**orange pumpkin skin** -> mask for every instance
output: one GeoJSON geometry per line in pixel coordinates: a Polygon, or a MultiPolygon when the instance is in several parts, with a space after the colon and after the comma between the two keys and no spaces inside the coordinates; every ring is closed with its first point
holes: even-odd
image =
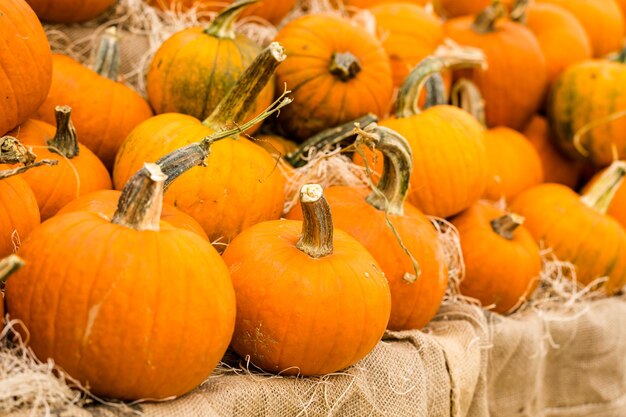
{"type": "Polygon", "coordinates": [[[425,6],[428,4],[428,0],[345,0],[344,3],[345,5],[350,6],[361,8],[370,8],[374,6],[389,4],[397,4],[401,3],[414,5],[425,6]]]}
{"type": "Polygon", "coordinates": [[[570,11],[579,21],[584,28],[591,42],[593,52],[593,56],[599,58],[616,51],[622,48],[623,39],[625,27],[624,17],[616,0],[540,0],[539,3],[549,3],[558,5],[570,11]]]}
{"type": "Polygon", "coordinates": [[[346,233],[338,229],[334,229],[334,253],[319,259],[313,258],[296,248],[303,222],[284,220],[259,223],[246,230],[231,243],[222,257],[229,267],[237,299],[237,317],[232,346],[241,356],[250,355],[253,364],[271,372],[279,372],[283,375],[323,375],[343,369],[357,362],[374,348],[382,336],[387,325],[391,303],[388,285],[376,262],[361,245],[346,233]],[[286,293],[296,302],[285,302],[286,293]]]}
{"type": "Polygon", "coordinates": [[[542,267],[541,257],[539,247],[528,230],[521,226],[515,230],[510,240],[496,233],[492,227],[491,222],[507,214],[503,211],[485,202],[479,202],[452,220],[459,233],[465,268],[465,276],[460,287],[462,294],[480,300],[483,306],[495,305],[493,311],[500,313],[508,312],[517,306],[522,300],[527,299],[537,286],[542,267]]]}
{"type": "MultiPolygon", "coordinates": [[[[607,214],[613,217],[626,229],[626,184],[622,183],[616,192],[608,209],[607,214]]],[[[596,183],[596,182],[606,170],[602,170],[602,171],[595,175],[583,189],[583,193],[589,190],[590,186],[596,183]]]]}
{"type": "Polygon", "coordinates": [[[518,130],[522,129],[537,111],[542,103],[547,85],[547,75],[545,59],[537,40],[529,29],[519,24],[509,21],[498,21],[493,32],[482,34],[475,32],[472,28],[473,18],[456,18],[447,22],[445,28],[448,36],[460,44],[481,48],[485,54],[488,66],[487,70],[479,69],[458,71],[460,76],[471,79],[478,86],[484,97],[488,127],[503,126],[518,130]]]}
{"type": "Polygon", "coordinates": [[[577,270],[577,280],[585,285],[600,277],[608,276],[608,281],[604,287],[609,295],[621,289],[626,283],[626,233],[616,220],[609,216],[604,215],[582,203],[579,195],[570,189],[560,184],[542,184],[519,195],[512,203],[511,210],[525,218],[525,226],[540,244],[553,248],[556,255],[560,260],[573,262],[577,270]]]}
{"type": "Polygon", "coordinates": [[[421,7],[406,3],[393,3],[378,5],[370,10],[376,19],[377,33],[390,59],[395,87],[399,87],[410,72],[420,61],[434,52],[444,39],[443,25],[436,17],[426,11],[421,7]]]}
{"type": "MultiPolygon", "coordinates": [[[[233,39],[216,37],[204,33],[204,28],[194,27],[178,32],[164,42],[154,56],[147,78],[147,91],[150,102],[157,114],[172,112],[187,114],[203,120],[209,116],[237,81],[244,71],[261,51],[261,47],[242,35],[238,35],[233,39]]],[[[273,86],[268,84],[257,99],[254,106],[249,113],[249,119],[260,113],[272,103],[274,94],[273,86]]],[[[252,133],[258,130],[259,124],[247,132],[252,133]]]]}
{"type": "Polygon", "coordinates": [[[549,183],[556,183],[565,185],[573,189],[578,185],[581,177],[583,167],[581,161],[571,161],[564,156],[556,149],[550,128],[546,119],[542,116],[536,115],[524,130],[523,133],[533,146],[537,152],[541,160],[544,182],[549,183]]]}
{"type": "Polygon", "coordinates": [[[299,147],[295,142],[277,135],[267,134],[265,135],[258,135],[254,137],[254,143],[255,143],[263,148],[271,154],[278,154],[284,156],[291,152],[295,151],[299,147]]]}
{"type": "Polygon", "coordinates": [[[26,172],[20,175],[28,184],[35,194],[39,207],[42,221],[54,216],[61,208],[71,201],[82,195],[92,191],[112,188],[111,179],[107,170],[100,160],[87,148],[79,144],[79,154],[72,159],[68,159],[48,149],[47,141],[54,137],[57,128],[38,120],[29,120],[10,133],[16,137],[25,145],[34,149],[40,159],[50,159],[59,161],[57,166],[45,166],[26,172]]]}
{"type": "Polygon", "coordinates": [[[52,62],[50,48],[46,35],[40,23],[30,7],[22,0],[3,1],[0,5],[0,38],[3,42],[2,67],[0,71],[0,89],[3,93],[0,103],[0,136],[22,123],[35,112],[44,100],[51,84],[52,62]]]}
{"type": "Polygon", "coordinates": [[[101,159],[107,168],[111,169],[116,154],[122,142],[135,126],[152,116],[152,111],[146,101],[132,89],[120,83],[115,82],[97,74],[69,57],[54,54],[53,59],[53,80],[48,96],[33,118],[54,124],[54,108],[58,105],[69,105],[73,110],[72,119],[81,142],[101,159]]]}
{"type": "Polygon", "coordinates": [[[565,9],[556,5],[537,3],[528,6],[527,11],[527,25],[537,39],[546,60],[548,75],[548,82],[550,86],[554,84],[561,73],[568,67],[578,62],[592,58],[592,49],[590,40],[584,28],[572,13],[565,9]]]}
{"type": "Polygon", "coordinates": [[[80,0],[27,0],[28,3],[42,21],[57,23],[71,23],[80,22],[92,19],[100,15],[117,2],[114,0],[92,0],[88,1],[80,0]]]}
{"type": "MultiPolygon", "coordinates": [[[[414,274],[414,268],[411,261],[400,245],[397,238],[386,222],[385,212],[375,208],[364,200],[372,190],[364,188],[356,188],[340,186],[327,188],[324,192],[331,209],[334,225],[359,241],[375,259],[385,274],[390,286],[392,303],[390,320],[387,327],[392,330],[420,329],[430,322],[437,312],[445,294],[448,282],[447,268],[442,250],[438,242],[438,236],[431,222],[415,207],[405,203],[403,216],[390,215],[389,219],[400,236],[403,244],[418,262],[422,273],[415,283],[409,283],[404,278],[405,274],[414,274]]],[[[286,219],[302,220],[302,211],[299,205],[287,214],[286,219]]]]}
{"type": "Polygon", "coordinates": [[[495,201],[503,198],[508,202],[523,191],[543,182],[543,169],[538,153],[529,141],[521,134],[509,128],[494,128],[486,131],[485,136],[486,149],[489,161],[490,178],[483,197],[495,201]]]}
{"type": "MultiPolygon", "coordinates": [[[[78,211],[88,211],[97,213],[102,215],[109,219],[113,217],[122,191],[114,190],[100,190],[89,193],[78,198],[63,207],[57,214],[57,216],[78,211]]],[[[191,217],[172,206],[168,204],[163,204],[161,216],[161,220],[176,228],[192,231],[207,240],[209,239],[201,226],[191,217]]]]}
{"type": "Polygon", "coordinates": [[[3,258],[15,252],[16,245],[23,241],[40,223],[40,217],[39,210],[35,196],[26,182],[21,177],[11,177],[0,180],[0,258],[3,258]]]}
{"type": "MultiPolygon", "coordinates": [[[[228,242],[243,230],[259,222],[280,218],[283,209],[285,180],[271,155],[244,137],[219,141],[212,146],[210,155],[207,160],[207,167],[195,167],[188,171],[169,187],[163,200],[193,217],[203,228],[212,242],[218,239],[228,242]],[[236,206],[245,210],[234,209],[236,206]]],[[[130,177],[141,168],[146,161],[155,162],[168,153],[187,145],[198,142],[215,132],[193,117],[174,113],[152,117],[133,130],[118,153],[113,175],[115,188],[120,190],[130,177]]]]}
{"type": "Polygon", "coordinates": [[[619,5],[625,19],[626,22],[626,0],[617,0],[618,5],[619,5]]]}
{"type": "Polygon", "coordinates": [[[440,13],[447,18],[451,18],[478,14],[480,12],[491,4],[491,0],[439,0],[438,3],[440,13]]]}
{"type": "Polygon", "coordinates": [[[45,360],[50,357],[70,375],[89,387],[94,395],[129,400],[144,398],[164,398],[186,393],[202,382],[210,373],[224,354],[233,331],[235,315],[235,299],[227,268],[209,243],[192,232],[176,229],[162,222],[160,231],[138,231],[111,223],[96,213],[76,212],[50,219],[30,235],[19,251],[27,266],[9,280],[6,289],[7,310],[13,318],[22,320],[30,334],[29,344],[40,359],[45,360]]]}
{"type": "MultiPolygon", "coordinates": [[[[241,14],[241,18],[252,16],[261,18],[275,25],[279,23],[296,4],[296,0],[261,0],[258,4],[254,4],[247,7],[241,14]]],[[[163,10],[172,9],[176,10],[180,8],[183,10],[196,6],[199,10],[216,12],[231,4],[235,0],[224,0],[220,1],[212,0],[148,0],[148,3],[163,10]]]]}
{"type": "Polygon", "coordinates": [[[391,68],[388,57],[380,42],[367,32],[352,25],[349,21],[328,15],[308,15],[292,21],[279,32],[276,39],[285,47],[287,58],[277,71],[276,89],[282,93],[286,85],[295,101],[280,113],[279,124],[289,137],[300,140],[304,140],[325,129],[339,125],[369,113],[383,116],[388,112],[391,102],[393,87],[391,68]],[[349,53],[358,60],[360,69],[356,74],[345,75],[346,82],[341,80],[339,75],[332,74],[333,55],[349,53]]]}

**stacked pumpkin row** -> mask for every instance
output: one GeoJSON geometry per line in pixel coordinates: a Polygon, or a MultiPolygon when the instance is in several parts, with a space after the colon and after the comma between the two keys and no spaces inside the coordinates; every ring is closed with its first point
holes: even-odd
{"type": "MultiPolygon", "coordinates": [[[[448,277],[445,253],[427,215],[450,218],[459,229],[467,271],[463,291],[502,312],[511,311],[532,292],[541,268],[539,242],[550,245],[561,259],[575,263],[581,283],[606,276],[608,294],[626,284],[626,233],[614,219],[604,215],[625,174],[624,163],[613,164],[582,199],[564,185],[539,185],[556,164],[576,173],[564,177],[575,186],[579,168],[551,147],[547,128],[535,119],[529,128],[543,131],[533,143],[511,128],[522,129],[543,103],[548,90],[546,61],[553,57],[527,28],[504,17],[498,3],[473,19],[462,18],[442,23],[417,6],[390,4],[372,10],[384,28],[382,9],[439,29],[440,35],[417,57],[393,56],[393,24],[385,44],[347,18],[328,15],[304,16],[283,27],[274,44],[264,50],[233,32],[233,21],[253,0],[240,0],[224,10],[207,28],[186,29],[167,40],[156,54],[147,77],[149,102],[116,81],[118,49],[114,30],[104,37],[93,72],[68,58],[50,54],[41,26],[22,0],[1,2],[6,37],[28,62],[19,77],[7,72],[7,91],[14,92],[0,127],[31,149],[23,147],[11,137],[2,138],[2,163],[9,164],[1,178],[0,255],[8,255],[23,238],[19,253],[27,265],[7,282],[6,294],[9,316],[23,320],[30,333],[30,344],[40,358],[50,358],[97,394],[125,399],[162,398],[190,391],[210,373],[229,345],[266,371],[317,376],[339,370],[360,360],[376,345],[385,329],[420,329],[433,318],[445,294],[448,277]],[[351,136],[356,149],[355,162],[369,165],[379,176],[377,189],[306,185],[301,192],[301,207],[285,215],[301,221],[281,221],[286,178],[277,168],[276,156],[239,134],[256,131],[263,119],[280,110],[275,129],[306,145],[280,141],[280,146],[323,146],[351,136]],[[525,229],[519,216],[478,200],[503,198],[527,220],[525,229]],[[483,51],[452,46],[436,49],[446,33],[483,51]],[[367,112],[384,118],[391,109],[394,84],[400,87],[394,115],[375,125],[367,112]],[[453,80],[461,108],[447,105],[446,86],[453,80]],[[486,126],[508,126],[486,130],[479,121],[482,108],[478,90],[485,96],[486,126]],[[219,239],[230,243],[222,258],[208,242],[219,239]],[[272,97],[290,87],[295,103],[272,97]],[[592,231],[603,234],[602,243],[588,238],[592,231]],[[33,152],[51,162],[36,162],[33,152]]],[[[533,6],[517,3],[512,16],[532,15],[533,6]]],[[[560,88],[566,88],[567,72],[553,87],[551,110],[560,88]]],[[[584,56],[555,64],[554,76],[584,56]]],[[[619,73],[623,65],[599,61],[580,65],[614,66],[619,73]]],[[[616,134],[609,131],[607,140],[617,142],[616,134]]]]}

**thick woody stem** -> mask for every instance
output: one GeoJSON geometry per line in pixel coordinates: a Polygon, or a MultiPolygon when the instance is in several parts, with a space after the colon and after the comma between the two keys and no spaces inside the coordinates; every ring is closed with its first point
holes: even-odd
{"type": "Polygon", "coordinates": [[[18,270],[25,265],[24,261],[16,255],[10,255],[0,261],[0,284],[4,285],[4,284],[9,277],[18,270]]]}
{"type": "Polygon", "coordinates": [[[514,232],[523,224],[525,220],[523,216],[511,213],[507,214],[491,221],[491,226],[494,232],[503,238],[509,240],[513,240],[514,236],[514,232]]]}
{"type": "Polygon", "coordinates": [[[105,30],[98,49],[93,67],[94,71],[100,75],[113,81],[117,81],[119,76],[120,60],[120,56],[119,35],[118,35],[116,26],[111,26],[105,30]]]}
{"type": "Polygon", "coordinates": [[[482,125],[486,127],[485,102],[480,91],[474,82],[464,78],[458,81],[453,87],[451,96],[453,105],[464,110],[475,117],[482,125]]]}
{"type": "Polygon", "coordinates": [[[71,108],[68,106],[57,106],[55,109],[56,125],[57,129],[54,137],[46,143],[50,146],[49,150],[52,152],[58,153],[70,160],[79,154],[79,149],[77,136],[71,118],[71,108]]]}
{"type": "Polygon", "coordinates": [[[333,223],[329,206],[324,196],[322,187],[316,184],[305,185],[301,188],[300,199],[303,215],[302,235],[296,245],[299,250],[314,258],[319,258],[327,256],[333,253],[333,223]]]}
{"type": "Polygon", "coordinates": [[[491,5],[484,9],[481,13],[477,15],[472,25],[472,29],[477,33],[481,34],[492,33],[495,29],[495,25],[498,20],[502,18],[506,15],[506,10],[504,5],[499,1],[494,1],[491,5]]]}
{"type": "Polygon", "coordinates": [[[329,68],[330,73],[338,77],[342,82],[347,82],[356,77],[361,72],[362,68],[358,59],[351,52],[346,52],[344,53],[335,53],[333,54],[329,68]]]}

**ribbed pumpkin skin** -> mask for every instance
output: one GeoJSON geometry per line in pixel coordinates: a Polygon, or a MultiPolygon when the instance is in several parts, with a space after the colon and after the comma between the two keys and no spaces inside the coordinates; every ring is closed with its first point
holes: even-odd
{"type": "Polygon", "coordinates": [[[40,223],[40,217],[39,210],[35,196],[26,182],[21,177],[11,177],[0,180],[0,258],[3,258],[15,252],[15,244],[23,241],[40,223]],[[15,239],[14,232],[16,233],[15,239]]]}
{"type": "Polygon", "coordinates": [[[319,259],[312,258],[295,247],[302,229],[302,222],[283,220],[258,224],[246,230],[233,241],[222,257],[229,267],[237,299],[237,317],[232,346],[241,356],[250,355],[252,363],[267,371],[289,375],[323,375],[341,370],[359,361],[373,349],[381,338],[387,325],[391,303],[388,284],[378,265],[362,246],[346,233],[335,228],[333,254],[319,259]]]}
{"type": "MultiPolygon", "coordinates": [[[[581,154],[574,147],[573,140],[576,133],[591,122],[599,122],[612,114],[626,110],[626,65],[602,60],[590,60],[571,66],[559,79],[551,92],[548,109],[551,125],[556,135],[557,143],[560,148],[573,158],[581,158],[581,154]]],[[[587,158],[596,165],[600,167],[608,166],[613,160],[613,144],[616,148],[620,159],[626,158],[626,116],[612,121],[599,124],[581,137],[581,145],[589,154],[587,158]]]]}
{"type": "MultiPolygon", "coordinates": [[[[624,229],[626,229],[626,184],[622,183],[622,185],[618,188],[608,209],[607,213],[614,218],[621,224],[624,229]]],[[[583,190],[583,193],[587,191],[591,185],[593,185],[598,179],[605,171],[605,169],[594,176],[585,187],[583,190]]]]}
{"type": "Polygon", "coordinates": [[[98,16],[104,12],[116,2],[116,0],[91,0],[87,1],[83,0],[26,0],[42,21],[57,23],[71,23],[80,22],[92,19],[98,16]]]}
{"type": "MultiPolygon", "coordinates": [[[[280,218],[283,209],[285,180],[276,164],[276,160],[263,149],[242,136],[237,139],[226,139],[214,144],[207,160],[207,167],[195,167],[184,174],[171,185],[165,194],[164,200],[192,217],[201,224],[211,241],[222,238],[226,243],[243,230],[259,222],[280,218]]],[[[213,129],[204,126],[194,117],[170,113],[153,117],[136,128],[124,143],[117,157],[114,172],[114,184],[116,189],[121,189],[129,178],[142,167],[146,161],[154,162],[170,152],[192,143],[198,142],[213,133],[213,129]]]]}
{"type": "Polygon", "coordinates": [[[68,105],[73,109],[72,120],[81,143],[87,147],[101,159],[110,170],[120,145],[133,128],[143,121],[152,116],[152,111],[146,101],[138,94],[130,88],[101,76],[69,57],[54,54],[53,59],[53,80],[48,96],[35,115],[34,118],[53,124],[55,119],[54,108],[59,105],[68,105]]]}
{"type": "MultiPolygon", "coordinates": [[[[324,192],[331,209],[334,226],[346,232],[359,241],[377,261],[388,280],[391,292],[392,304],[388,328],[392,330],[422,329],[437,313],[446,290],[448,281],[447,268],[442,249],[439,244],[437,234],[431,222],[418,210],[409,204],[404,204],[404,216],[388,216],[401,238],[404,245],[418,262],[422,273],[415,283],[410,283],[403,279],[406,273],[414,274],[414,268],[411,261],[400,245],[397,238],[386,222],[385,212],[376,209],[364,200],[372,190],[340,186],[327,188],[324,192]]],[[[302,209],[297,205],[286,217],[295,220],[302,220],[302,209]]]]}
{"type": "Polygon", "coordinates": [[[511,210],[525,218],[525,226],[531,233],[536,241],[554,249],[554,253],[560,260],[572,262],[576,267],[578,281],[586,285],[601,277],[608,276],[609,280],[604,287],[609,294],[613,294],[626,284],[626,233],[615,219],[601,214],[580,202],[580,196],[565,186],[557,184],[543,184],[526,191],[518,196],[511,205],[511,210]]]}
{"type": "Polygon", "coordinates": [[[522,129],[541,105],[547,85],[547,74],[545,60],[537,40],[529,29],[519,24],[508,21],[500,21],[496,23],[494,32],[483,34],[476,33],[471,28],[473,18],[458,18],[447,21],[445,28],[448,36],[462,45],[479,47],[484,51],[488,66],[486,70],[479,69],[459,71],[459,76],[468,78],[476,83],[483,95],[486,104],[487,126],[492,127],[503,126],[518,130],[522,129]]]}
{"type": "Polygon", "coordinates": [[[459,233],[465,268],[465,276],[460,287],[462,294],[480,300],[483,306],[495,305],[493,312],[506,313],[518,305],[521,300],[528,298],[538,284],[542,266],[542,262],[539,247],[528,230],[521,225],[514,231],[512,240],[508,240],[495,232],[491,226],[491,221],[505,215],[505,212],[484,202],[479,202],[452,220],[459,233]]]}
{"type": "Polygon", "coordinates": [[[581,161],[572,161],[566,158],[555,146],[548,122],[543,116],[536,115],[526,127],[522,133],[530,142],[538,153],[542,166],[544,182],[549,183],[556,183],[565,185],[573,189],[577,186],[581,177],[583,167],[581,161]]]}
{"type": "Polygon", "coordinates": [[[570,11],[579,21],[588,35],[592,45],[593,56],[599,58],[616,51],[622,48],[622,45],[625,27],[624,17],[619,6],[614,0],[539,0],[540,3],[550,3],[558,5],[570,11]]]}
{"type": "Polygon", "coordinates": [[[68,161],[65,157],[48,150],[47,141],[54,137],[57,128],[44,122],[36,120],[29,120],[17,128],[11,135],[19,138],[22,144],[33,148],[39,159],[50,159],[59,161],[57,166],[43,166],[26,172],[20,175],[29,185],[36,196],[40,211],[42,221],[54,216],[60,209],[71,201],[82,195],[92,191],[112,188],[111,179],[107,170],[100,160],[88,149],[79,143],[79,154],[68,161]]]}
{"type": "Polygon", "coordinates": [[[451,18],[478,14],[480,12],[491,4],[491,0],[438,0],[438,2],[442,15],[448,18],[451,18]]]}
{"type": "Polygon", "coordinates": [[[374,7],[370,10],[376,19],[377,33],[390,59],[393,73],[394,86],[399,87],[412,69],[423,59],[434,52],[444,39],[443,25],[436,17],[426,11],[421,7],[406,3],[391,3],[374,7]]]}
{"type": "Polygon", "coordinates": [[[548,79],[549,85],[553,85],[561,73],[568,67],[578,62],[592,58],[592,49],[590,40],[584,28],[572,13],[562,7],[550,4],[535,3],[527,7],[527,25],[537,39],[546,60],[548,79]]]}
{"type": "Polygon", "coordinates": [[[285,48],[287,58],[277,70],[276,89],[282,93],[286,85],[292,91],[293,103],[281,111],[279,121],[281,127],[289,137],[300,140],[304,140],[325,129],[339,125],[369,113],[383,116],[388,112],[392,96],[393,86],[390,62],[380,42],[367,32],[352,25],[348,21],[329,15],[308,15],[292,21],[280,31],[276,38],[285,48]],[[331,73],[329,68],[333,54],[350,52],[359,60],[362,70],[353,78],[346,82],[331,73]]]}
{"type": "Polygon", "coordinates": [[[495,201],[503,198],[508,202],[523,191],[543,182],[543,169],[538,153],[529,141],[521,134],[509,128],[496,128],[485,131],[485,142],[489,163],[489,181],[483,197],[495,201]]]}
{"type": "Polygon", "coordinates": [[[379,5],[388,4],[395,4],[402,3],[418,5],[423,6],[427,5],[428,0],[344,0],[344,4],[348,6],[352,6],[362,8],[368,8],[379,5]]]}
{"type": "Polygon", "coordinates": [[[95,395],[130,400],[145,398],[163,398],[186,393],[202,382],[211,372],[225,352],[233,331],[236,307],[233,290],[226,267],[210,244],[195,234],[161,223],[161,232],[138,231],[109,223],[96,213],[78,212],[52,218],[32,233],[20,250],[20,255],[26,262],[26,266],[9,280],[6,289],[7,306],[12,318],[21,319],[30,333],[29,343],[36,355],[44,361],[50,357],[69,374],[90,388],[95,395]]]}
{"type": "Polygon", "coordinates": [[[52,64],[50,48],[46,35],[37,17],[29,6],[22,0],[8,0],[0,2],[0,39],[4,45],[1,56],[2,66],[0,70],[0,89],[3,93],[0,102],[0,135],[4,134],[23,122],[34,113],[44,100],[50,87],[51,81],[52,64]]]}
{"type": "MultiPolygon", "coordinates": [[[[115,190],[99,190],[84,195],[74,200],[62,208],[57,214],[57,216],[73,212],[88,211],[98,213],[109,219],[113,217],[118,205],[118,201],[121,195],[121,191],[115,190]]],[[[207,240],[209,239],[201,226],[191,217],[169,204],[163,204],[161,216],[161,220],[176,228],[192,231],[207,240]]]]}
{"type": "MultiPolygon", "coordinates": [[[[275,25],[279,23],[296,4],[296,0],[261,0],[259,3],[251,5],[245,8],[241,14],[240,17],[256,16],[266,20],[275,25]]],[[[148,3],[159,8],[165,10],[182,8],[184,10],[194,6],[203,11],[211,11],[216,12],[221,10],[233,2],[235,0],[149,0],[148,3]]]]}
{"type": "MultiPolygon", "coordinates": [[[[209,116],[262,49],[243,35],[239,35],[234,39],[221,39],[205,34],[203,28],[195,27],[178,32],[164,42],[155,55],[147,76],[147,91],[150,102],[157,114],[173,112],[191,115],[198,119],[203,120],[209,116]]],[[[274,91],[272,85],[268,85],[256,101],[256,106],[250,112],[250,118],[260,113],[272,103],[274,91]]],[[[249,130],[249,134],[255,132],[258,128],[249,130]]]]}

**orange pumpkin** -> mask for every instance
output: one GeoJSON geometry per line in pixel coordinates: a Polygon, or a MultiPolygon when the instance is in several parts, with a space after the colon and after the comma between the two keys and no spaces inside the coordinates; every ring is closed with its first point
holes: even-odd
{"type": "Polygon", "coordinates": [[[0,2],[0,38],[4,46],[0,58],[2,65],[0,72],[0,89],[3,93],[3,99],[0,103],[0,136],[22,123],[35,112],[44,100],[50,87],[52,67],[50,47],[44,31],[35,14],[24,0],[11,0],[0,2]]]}
{"type": "Polygon", "coordinates": [[[487,124],[490,127],[504,126],[519,130],[523,128],[539,108],[542,102],[547,84],[547,73],[545,60],[539,44],[531,31],[522,25],[508,20],[501,20],[504,13],[501,3],[496,3],[474,18],[468,17],[449,20],[445,26],[447,35],[460,44],[481,48],[486,56],[487,68],[464,71],[458,75],[473,80],[478,86],[486,100],[487,124]]]}
{"type": "Polygon", "coordinates": [[[208,377],[226,350],[233,332],[236,308],[233,289],[227,269],[219,255],[208,242],[194,233],[160,222],[160,208],[165,177],[157,165],[149,165],[130,181],[121,196],[119,206],[112,221],[92,212],[76,212],[52,218],[32,233],[19,250],[27,265],[9,280],[6,287],[7,309],[12,318],[22,320],[29,333],[29,345],[41,361],[51,358],[66,372],[98,396],[126,400],[150,398],[159,399],[181,395],[193,389],[208,377]]]}
{"type": "Polygon", "coordinates": [[[351,6],[361,8],[370,8],[374,6],[390,4],[397,4],[401,3],[417,5],[424,6],[428,4],[428,0],[344,0],[344,4],[347,6],[351,6]]]}
{"type": "MultiPolygon", "coordinates": [[[[82,143],[100,158],[107,168],[111,169],[116,154],[122,142],[135,126],[152,116],[152,112],[147,102],[133,90],[117,81],[117,69],[115,61],[109,65],[100,59],[96,63],[99,72],[95,72],[66,56],[54,54],[53,59],[53,79],[48,97],[33,117],[51,124],[55,121],[54,110],[57,105],[68,104],[74,111],[73,120],[82,143]]],[[[100,58],[110,55],[111,48],[116,48],[115,31],[107,31],[98,54],[100,58]]]]}
{"type": "Polygon", "coordinates": [[[616,162],[590,190],[581,197],[569,188],[558,184],[543,184],[526,191],[517,197],[510,209],[526,218],[525,225],[536,240],[547,247],[551,247],[558,258],[563,261],[569,261],[575,265],[578,281],[586,285],[601,277],[608,277],[603,289],[609,294],[614,294],[626,284],[626,232],[614,218],[605,214],[617,189],[620,185],[626,172],[626,162],[616,162]]]}
{"type": "MultiPolygon", "coordinates": [[[[257,4],[253,4],[241,13],[241,18],[251,16],[263,19],[275,25],[279,23],[296,4],[296,0],[257,0],[257,4]]],[[[172,9],[176,10],[180,9],[185,10],[191,7],[195,7],[202,11],[219,11],[230,3],[235,3],[235,0],[148,0],[148,3],[163,10],[172,9]]]]}
{"type": "Polygon", "coordinates": [[[27,0],[28,3],[42,21],[57,23],[71,23],[80,22],[92,19],[100,15],[116,3],[116,0],[91,0],[87,2],[83,0],[27,0]]]}
{"type": "MultiPolygon", "coordinates": [[[[147,76],[147,92],[151,104],[157,114],[172,112],[187,114],[202,120],[207,119],[258,54],[262,51],[262,47],[242,35],[236,35],[233,28],[234,20],[244,7],[255,1],[245,0],[237,2],[220,13],[214,21],[207,28],[197,27],[188,28],[176,33],[161,45],[154,57],[147,76]]],[[[248,120],[269,106],[273,100],[273,85],[268,85],[258,97],[246,116],[248,120]]],[[[253,133],[259,126],[249,132],[253,133]]]]}
{"type": "MultiPolygon", "coordinates": [[[[607,214],[613,217],[626,229],[626,184],[622,183],[616,190],[611,202],[608,207],[607,214]]],[[[584,193],[590,192],[591,188],[604,176],[607,170],[606,169],[601,171],[592,178],[582,191],[584,193]]]]}
{"type": "MultiPolygon", "coordinates": [[[[387,128],[375,127],[366,129],[359,138],[382,152],[385,167],[378,186],[380,191],[371,192],[370,188],[355,188],[344,186],[330,187],[324,191],[331,209],[335,226],[353,236],[373,255],[385,274],[391,290],[392,305],[388,328],[392,330],[421,329],[434,317],[440,306],[447,288],[448,279],[444,253],[439,243],[437,234],[431,222],[416,208],[405,202],[409,187],[412,168],[410,147],[407,140],[387,128]]],[[[303,218],[301,207],[296,207],[286,217],[297,221],[303,218]]]]}
{"type": "Polygon", "coordinates": [[[354,26],[349,21],[330,15],[308,15],[292,21],[280,31],[276,39],[284,45],[288,56],[284,64],[278,69],[276,84],[280,92],[286,87],[292,91],[295,102],[281,113],[279,119],[280,126],[290,137],[302,141],[325,129],[336,126],[368,113],[373,113],[382,116],[388,112],[391,102],[393,87],[391,68],[386,52],[378,40],[364,30],[354,26]]]}
{"type": "Polygon", "coordinates": [[[625,19],[626,21],[626,0],[616,0],[621,9],[625,19]]]}
{"type": "Polygon", "coordinates": [[[540,3],[548,3],[555,4],[564,8],[571,12],[579,21],[584,28],[591,42],[594,57],[602,57],[621,48],[623,44],[623,39],[625,28],[624,17],[618,3],[614,0],[539,0],[540,3]]]}
{"type": "MultiPolygon", "coordinates": [[[[121,191],[115,190],[100,190],[89,193],[78,198],[66,205],[56,214],[57,216],[73,212],[88,211],[97,213],[108,218],[112,218],[118,205],[118,201],[121,195],[121,191]]],[[[177,228],[191,231],[208,240],[208,238],[202,227],[193,218],[177,209],[172,205],[164,203],[162,209],[161,216],[161,220],[177,228]]]]}
{"type": "Polygon", "coordinates": [[[461,294],[479,300],[484,307],[492,306],[495,312],[504,314],[513,310],[530,297],[538,284],[541,271],[541,256],[538,246],[530,232],[523,227],[524,218],[501,210],[485,202],[479,202],[451,220],[459,232],[465,268],[465,276],[461,282],[461,294]]]}
{"type": "Polygon", "coordinates": [[[322,375],[336,372],[355,363],[367,355],[381,339],[389,318],[391,301],[387,281],[376,262],[363,246],[345,232],[334,228],[329,208],[320,185],[307,185],[302,188],[301,197],[305,221],[280,220],[260,223],[246,230],[231,243],[222,257],[229,267],[237,299],[237,315],[232,347],[242,356],[249,356],[253,364],[267,371],[284,375],[322,375]]]}
{"type": "MultiPolygon", "coordinates": [[[[226,243],[244,229],[262,221],[280,218],[283,209],[285,180],[277,166],[275,159],[264,150],[244,137],[235,137],[213,144],[206,168],[195,168],[184,174],[180,180],[167,189],[165,200],[192,217],[201,224],[211,241],[223,239],[226,243]]],[[[281,46],[274,43],[258,56],[211,116],[203,122],[190,116],[175,113],[163,114],[152,118],[143,123],[132,132],[124,143],[118,154],[114,170],[114,183],[117,189],[121,188],[132,175],[146,161],[156,161],[169,152],[200,141],[223,127],[238,121],[249,112],[249,106],[254,103],[256,96],[271,78],[278,64],[284,60],[281,46]]],[[[242,125],[248,128],[264,118],[256,118],[255,123],[242,125]]]]}
{"type": "Polygon", "coordinates": [[[553,136],[547,121],[543,116],[535,115],[522,133],[530,142],[538,153],[541,163],[544,176],[544,182],[562,184],[574,189],[578,184],[580,180],[583,168],[583,164],[579,161],[572,161],[562,155],[560,151],[555,148],[553,136]]]}
{"type": "Polygon", "coordinates": [[[479,13],[491,4],[492,0],[437,0],[434,2],[435,8],[440,15],[447,18],[451,18],[463,16],[474,15],[479,13]]]}

